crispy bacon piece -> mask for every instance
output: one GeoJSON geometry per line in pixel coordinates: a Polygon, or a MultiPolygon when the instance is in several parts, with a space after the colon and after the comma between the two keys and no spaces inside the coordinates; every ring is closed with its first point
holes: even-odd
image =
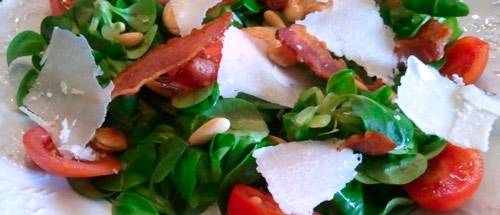
{"type": "Polygon", "coordinates": [[[289,0],[261,0],[268,8],[274,10],[278,10],[282,9],[287,5],[288,1],[289,0]]]}
{"type": "Polygon", "coordinates": [[[369,155],[383,155],[394,149],[397,145],[392,141],[384,135],[378,132],[366,131],[365,134],[357,134],[350,137],[344,142],[339,146],[338,150],[341,150],[345,148],[349,148],[354,151],[369,155]]]}
{"type": "Polygon", "coordinates": [[[398,56],[400,60],[406,62],[406,60],[409,56],[414,55],[425,63],[430,63],[434,61],[440,60],[444,55],[444,49],[448,42],[452,34],[452,30],[451,30],[444,24],[442,24],[435,20],[431,19],[425,24],[420,28],[417,34],[414,38],[406,39],[396,41],[396,46],[395,51],[398,56]]]}
{"type": "Polygon", "coordinates": [[[232,13],[227,13],[204,26],[201,30],[194,30],[191,34],[184,37],[171,39],[164,45],[162,45],[150,51],[144,56],[129,66],[113,80],[115,88],[112,94],[112,98],[121,95],[132,95],[138,92],[143,85],[158,78],[167,72],[177,71],[190,61],[202,51],[206,45],[217,41],[222,37],[232,18],[232,13]]]}
{"type": "Polygon", "coordinates": [[[345,62],[341,60],[335,60],[327,49],[325,44],[317,39],[317,38],[307,33],[305,26],[296,24],[294,24],[286,28],[279,29],[276,33],[276,38],[284,45],[296,53],[299,61],[306,64],[320,77],[327,80],[335,73],[346,68],[345,62]]]}

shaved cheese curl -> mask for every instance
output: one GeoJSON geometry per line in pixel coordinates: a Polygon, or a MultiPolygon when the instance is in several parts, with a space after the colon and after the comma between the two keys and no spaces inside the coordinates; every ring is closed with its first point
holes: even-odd
{"type": "Polygon", "coordinates": [[[171,39],[165,44],[157,47],[135,62],[127,67],[113,81],[116,87],[112,93],[112,98],[122,95],[132,95],[138,92],[143,85],[150,81],[152,81],[169,71],[179,68],[192,59],[203,49],[205,45],[221,38],[232,20],[232,13],[227,13],[207,24],[200,30],[194,30],[191,34],[184,37],[171,39]]]}

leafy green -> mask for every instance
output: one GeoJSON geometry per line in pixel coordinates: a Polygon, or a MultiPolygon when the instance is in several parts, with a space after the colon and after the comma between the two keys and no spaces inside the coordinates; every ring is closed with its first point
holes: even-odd
{"type": "Polygon", "coordinates": [[[248,102],[244,100],[240,99],[225,99],[219,101],[215,106],[201,114],[205,116],[211,118],[223,117],[228,119],[231,124],[230,130],[226,132],[241,136],[249,136],[253,138],[257,141],[259,141],[266,137],[269,133],[269,130],[265,122],[262,118],[255,106],[248,102]]]}
{"type": "Polygon", "coordinates": [[[74,190],[81,195],[85,196],[89,198],[103,198],[108,197],[114,194],[114,192],[110,192],[101,190],[97,188],[94,184],[92,180],[92,178],[67,178],[67,180],[72,189],[74,190]]]}
{"type": "MultiPolygon", "coordinates": [[[[144,34],[144,38],[143,42],[136,46],[132,48],[128,48],[126,49],[127,57],[131,59],[137,59],[144,55],[149,49],[151,46],[154,40],[158,30],[158,25],[154,25],[144,34]]],[[[119,70],[120,71],[123,69],[119,70]]]]}
{"type": "Polygon", "coordinates": [[[26,73],[21,81],[19,86],[17,90],[16,97],[16,103],[18,107],[20,107],[24,106],[24,99],[29,92],[30,89],[36,80],[38,76],[38,72],[34,69],[31,69],[26,73]]]}
{"type": "Polygon", "coordinates": [[[329,93],[333,93],[338,95],[343,94],[356,94],[357,90],[354,79],[355,75],[354,71],[350,69],[348,69],[340,71],[331,77],[328,82],[326,88],[326,92],[329,93]]]}
{"type": "Polygon", "coordinates": [[[119,159],[123,164],[123,168],[118,174],[114,175],[99,177],[95,179],[95,183],[97,187],[103,190],[110,191],[123,191],[128,188],[138,185],[148,180],[153,172],[155,166],[155,162],[156,150],[154,144],[142,144],[144,145],[139,145],[133,149],[129,149],[122,154],[119,159]]]}
{"type": "Polygon", "coordinates": [[[148,200],[136,194],[128,193],[124,192],[119,195],[115,200],[113,204],[112,211],[112,215],[133,215],[137,214],[146,215],[159,215],[158,211],[154,207],[148,200]]]}
{"type": "Polygon", "coordinates": [[[447,17],[467,16],[469,13],[469,7],[464,3],[459,0],[402,0],[402,2],[405,7],[418,13],[427,14],[432,16],[447,17]]]}
{"type": "Polygon", "coordinates": [[[335,194],[334,199],[319,206],[315,209],[326,214],[351,215],[406,215],[410,212],[415,209],[413,201],[409,200],[405,192],[399,186],[381,185],[364,185],[356,181],[352,181],[346,185],[346,187],[339,192],[335,194]]]}
{"type": "Polygon", "coordinates": [[[421,154],[411,155],[397,155],[387,154],[380,156],[363,156],[363,162],[355,169],[360,173],[369,178],[380,183],[400,185],[409,183],[424,173],[427,167],[427,158],[421,154]]]}
{"type": "Polygon", "coordinates": [[[135,194],[139,195],[149,201],[154,208],[159,212],[163,214],[171,215],[175,215],[174,209],[172,203],[166,198],[159,194],[155,191],[154,187],[148,188],[148,187],[144,185],[140,185],[126,190],[125,192],[128,193],[135,194]]]}
{"type": "Polygon", "coordinates": [[[173,169],[179,160],[180,160],[183,153],[189,145],[184,141],[176,137],[172,137],[164,140],[158,144],[160,144],[158,151],[157,157],[158,159],[157,164],[152,174],[150,181],[154,183],[158,183],[162,181],[173,169]]]}
{"type": "Polygon", "coordinates": [[[45,40],[45,41],[49,42],[52,36],[53,31],[55,27],[57,27],[61,29],[70,30],[70,32],[73,28],[73,23],[65,16],[50,16],[46,17],[42,20],[40,30],[41,34],[45,40]]]}
{"type": "Polygon", "coordinates": [[[173,183],[174,183],[180,194],[188,203],[192,208],[198,207],[200,195],[195,195],[194,196],[197,182],[197,168],[199,160],[204,156],[207,156],[207,154],[200,150],[195,148],[187,148],[178,163],[175,167],[171,175],[173,183]]]}
{"type": "Polygon", "coordinates": [[[414,129],[413,123],[403,113],[392,110],[366,97],[360,96],[352,96],[350,99],[354,111],[362,120],[367,130],[380,132],[393,141],[397,146],[392,153],[396,153],[398,154],[405,153],[415,147],[411,141],[413,137],[414,129]]]}
{"type": "Polygon", "coordinates": [[[113,17],[116,15],[128,23],[133,30],[140,32],[146,32],[153,26],[156,20],[156,12],[157,12],[155,3],[151,0],[140,0],[129,7],[124,9],[113,6],[111,3],[105,0],[96,0],[94,4],[95,8],[89,29],[89,32],[95,35],[98,35],[98,28],[102,23],[101,32],[103,37],[110,41],[114,41],[119,34],[124,31],[124,24],[120,22],[114,22],[117,18],[113,17]]]}
{"type": "Polygon", "coordinates": [[[219,99],[220,94],[218,85],[215,81],[212,84],[206,87],[197,88],[192,91],[186,93],[182,93],[176,96],[172,100],[172,106],[179,108],[179,112],[190,114],[198,114],[213,107],[219,99]]]}
{"type": "Polygon", "coordinates": [[[437,20],[441,22],[444,24],[451,30],[452,30],[452,34],[450,38],[448,43],[450,44],[457,40],[464,32],[464,31],[460,26],[458,22],[457,18],[453,17],[449,17],[445,18],[440,18],[437,20]]]}
{"type": "Polygon", "coordinates": [[[41,35],[35,32],[31,31],[23,31],[16,36],[10,43],[6,53],[7,59],[7,64],[9,65],[16,59],[20,57],[27,56],[36,55],[34,54],[39,54],[46,49],[47,43],[41,35]]]}
{"type": "Polygon", "coordinates": [[[398,39],[411,38],[415,36],[420,28],[422,26],[432,17],[429,15],[416,13],[404,7],[400,1],[382,0],[380,4],[380,14],[383,19],[385,24],[391,27],[395,33],[398,39]]]}

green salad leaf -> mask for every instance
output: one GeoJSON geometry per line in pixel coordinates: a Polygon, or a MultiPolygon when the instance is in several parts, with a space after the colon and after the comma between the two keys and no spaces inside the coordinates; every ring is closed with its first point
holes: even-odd
{"type": "Polygon", "coordinates": [[[158,211],[154,207],[149,201],[140,195],[125,192],[122,193],[116,198],[112,208],[112,215],[133,215],[137,214],[146,215],[159,215],[158,211]]]}
{"type": "Polygon", "coordinates": [[[34,55],[39,54],[46,49],[47,43],[41,35],[35,32],[31,31],[25,31],[18,34],[10,43],[6,53],[7,59],[7,64],[9,65],[16,59],[20,57],[34,55]]]}
{"type": "Polygon", "coordinates": [[[405,7],[418,13],[426,14],[434,16],[442,17],[446,17],[467,16],[469,13],[469,7],[464,3],[459,0],[402,0],[402,2],[405,7]]]}

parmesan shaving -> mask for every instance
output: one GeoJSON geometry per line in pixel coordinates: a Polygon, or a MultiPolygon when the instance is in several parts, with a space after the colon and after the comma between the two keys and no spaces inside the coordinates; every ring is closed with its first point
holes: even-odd
{"type": "Polygon", "coordinates": [[[494,96],[488,95],[473,85],[462,86],[463,84],[457,84],[445,77],[441,76],[439,72],[433,68],[424,64],[412,55],[408,60],[408,68],[406,73],[401,80],[401,85],[398,89],[398,96],[397,103],[403,112],[423,131],[428,134],[436,135],[458,146],[477,149],[483,151],[488,151],[488,141],[492,126],[500,114],[500,98],[494,96]]]}
{"type": "Polygon", "coordinates": [[[356,174],[355,168],[361,163],[361,155],[353,153],[352,149],[344,149],[338,152],[337,148],[339,141],[335,142],[331,141],[324,142],[320,141],[306,141],[302,142],[292,142],[275,146],[260,148],[253,153],[258,166],[257,171],[261,173],[268,183],[268,189],[285,214],[312,214],[315,207],[322,202],[331,200],[335,194],[344,188],[347,183],[354,179],[356,174]]]}
{"type": "Polygon", "coordinates": [[[193,29],[199,29],[202,27],[202,23],[207,11],[211,8],[215,6],[223,0],[171,0],[170,2],[172,5],[176,20],[179,27],[181,36],[189,35],[193,29]]]}
{"type": "Polygon", "coordinates": [[[396,74],[397,62],[397,57],[394,51],[395,45],[394,38],[394,34],[390,28],[384,25],[383,21],[379,13],[379,9],[374,0],[335,0],[333,7],[325,10],[307,15],[305,19],[296,23],[305,25],[309,33],[315,36],[320,40],[325,42],[328,49],[339,57],[345,56],[347,59],[352,60],[364,67],[368,74],[382,79],[386,84],[393,85],[393,79],[396,74]]]}
{"type": "Polygon", "coordinates": [[[96,130],[104,121],[107,105],[111,100],[110,96],[114,85],[110,84],[103,90],[95,77],[103,73],[95,64],[91,53],[91,49],[84,37],[77,37],[72,32],[56,28],[53,33],[51,41],[42,59],[43,67],[38,77],[26,98],[24,102],[25,107],[19,108],[33,120],[50,133],[53,141],[64,157],[73,157],[83,160],[95,160],[97,156],[86,144],[91,140],[96,130]]]}
{"type": "Polygon", "coordinates": [[[315,85],[315,77],[297,68],[282,68],[274,64],[268,59],[266,54],[267,46],[264,40],[251,37],[242,31],[234,27],[230,27],[225,33],[224,43],[222,51],[222,57],[219,69],[217,82],[219,83],[221,96],[228,98],[236,97],[239,92],[241,92],[255,96],[262,99],[288,107],[293,107],[301,92],[315,85]]]}

